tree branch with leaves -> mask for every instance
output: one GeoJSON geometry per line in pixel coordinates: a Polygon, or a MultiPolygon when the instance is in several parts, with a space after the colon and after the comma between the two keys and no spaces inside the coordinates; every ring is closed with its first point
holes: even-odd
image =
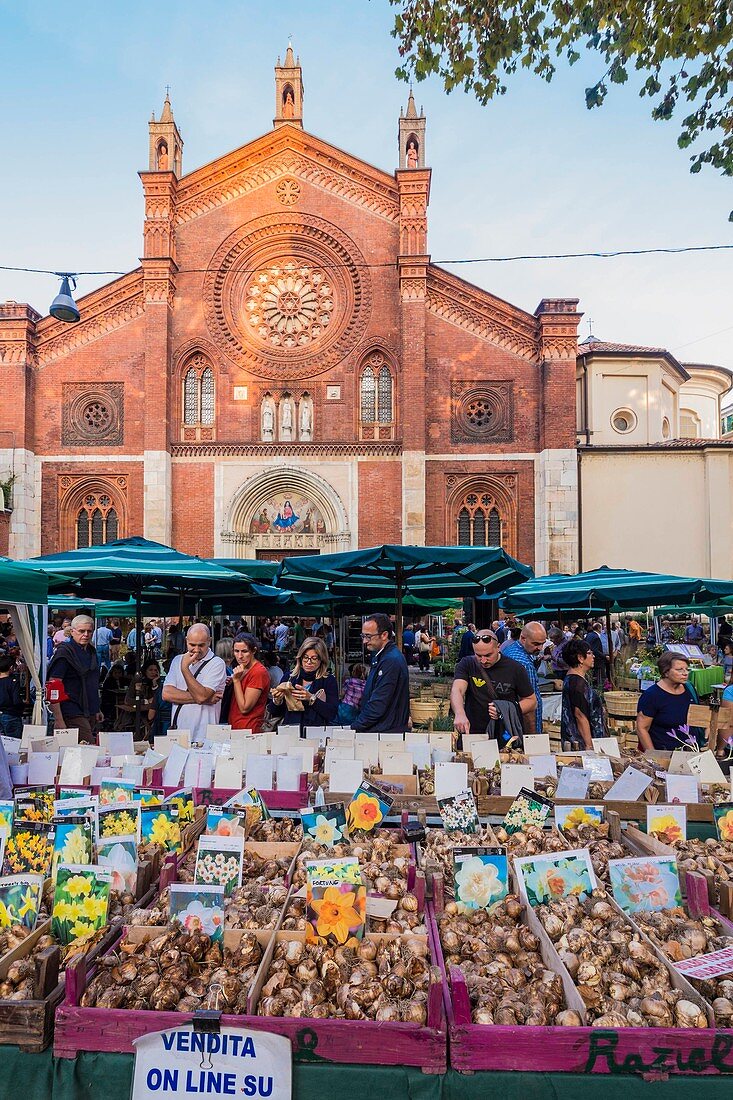
{"type": "Polygon", "coordinates": [[[549,82],[555,74],[559,57],[573,66],[584,49],[599,54],[605,70],[595,84],[584,91],[588,109],[603,105],[611,85],[625,83],[633,69],[646,77],[639,94],[652,100],[652,118],[663,121],[684,113],[678,138],[680,149],[700,144],[691,157],[691,171],[697,174],[705,163],[727,175],[733,175],[733,5],[731,0],[615,0],[554,0],[549,4],[524,0],[390,0],[397,10],[393,32],[403,61],[397,72],[399,78],[419,81],[437,73],[448,92],[459,86],[473,93],[482,105],[507,91],[507,80],[520,68],[528,69],[549,82]]]}

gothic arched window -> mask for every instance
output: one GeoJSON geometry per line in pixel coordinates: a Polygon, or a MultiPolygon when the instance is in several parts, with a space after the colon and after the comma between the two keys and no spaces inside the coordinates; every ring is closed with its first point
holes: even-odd
{"type": "Polygon", "coordinates": [[[367,366],[362,374],[360,398],[360,417],[363,424],[370,424],[376,422],[376,395],[377,391],[375,374],[371,367],[367,366]]]}
{"type": "Polygon", "coordinates": [[[380,366],[377,383],[377,421],[380,423],[391,423],[393,419],[392,405],[393,406],[392,396],[393,386],[391,373],[387,365],[380,366]]]}
{"type": "Polygon", "coordinates": [[[184,427],[211,427],[215,421],[215,382],[213,370],[205,356],[197,352],[188,362],[183,374],[182,393],[182,422],[184,427]]]}
{"type": "Polygon", "coordinates": [[[500,546],[502,539],[502,518],[490,493],[468,492],[460,503],[456,516],[456,525],[457,545],[480,546],[500,546]]]}
{"type": "Polygon", "coordinates": [[[103,545],[118,539],[118,512],[110,495],[104,492],[86,494],[76,515],[76,548],[103,545]]]}
{"type": "Polygon", "coordinates": [[[359,405],[361,439],[389,439],[394,438],[395,413],[394,408],[394,380],[392,370],[381,351],[374,351],[368,357],[362,369],[360,380],[359,405]]]}

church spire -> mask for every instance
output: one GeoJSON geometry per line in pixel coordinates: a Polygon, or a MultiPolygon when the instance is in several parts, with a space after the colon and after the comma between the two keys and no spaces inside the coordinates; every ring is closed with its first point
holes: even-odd
{"type": "Polygon", "coordinates": [[[398,164],[399,168],[425,168],[425,140],[426,120],[422,107],[418,115],[411,86],[409,93],[406,109],[400,116],[398,129],[399,157],[398,164]]]}
{"type": "Polygon", "coordinates": [[[276,113],[272,124],[276,127],[286,124],[296,125],[302,128],[303,122],[303,99],[304,89],[302,79],[302,72],[299,59],[294,57],[292,45],[289,41],[283,65],[278,57],[275,71],[276,113]]]}
{"type": "Polygon", "coordinates": [[[149,171],[172,171],[179,179],[182,173],[182,154],[183,142],[175,121],[169,94],[169,87],[166,85],[166,94],[160,118],[156,121],[154,111],[149,126],[149,171]]]}

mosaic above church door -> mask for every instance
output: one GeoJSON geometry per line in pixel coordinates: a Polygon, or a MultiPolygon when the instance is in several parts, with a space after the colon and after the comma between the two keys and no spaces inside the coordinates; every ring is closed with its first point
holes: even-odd
{"type": "Polygon", "coordinates": [[[322,515],[318,508],[303,496],[282,494],[272,497],[256,510],[250,525],[250,534],[326,534],[326,524],[322,515]]]}

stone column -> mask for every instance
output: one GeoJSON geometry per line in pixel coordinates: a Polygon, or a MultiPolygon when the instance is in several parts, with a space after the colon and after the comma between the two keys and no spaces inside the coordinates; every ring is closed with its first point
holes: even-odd
{"type": "Polygon", "coordinates": [[[36,474],[35,442],[33,432],[33,410],[35,379],[35,347],[36,325],[41,315],[25,303],[6,302],[0,305],[0,355],[4,392],[13,398],[0,403],[0,481],[13,481],[4,508],[12,507],[12,512],[6,510],[7,530],[7,547],[5,551],[9,556],[19,558],[36,555],[41,552],[40,539],[41,509],[36,474]]]}
{"type": "Polygon", "coordinates": [[[425,460],[426,438],[425,409],[426,357],[426,284],[429,259],[427,252],[427,211],[431,174],[429,169],[397,170],[400,204],[400,253],[398,257],[401,322],[401,376],[399,390],[401,397],[401,430],[403,447],[402,466],[402,542],[407,545],[425,545],[425,460]]]}
{"type": "Polygon", "coordinates": [[[543,299],[535,312],[538,324],[541,382],[539,437],[539,453],[536,460],[535,496],[536,524],[535,570],[537,574],[576,572],[578,564],[579,521],[576,438],[576,388],[577,328],[582,315],[577,310],[578,299],[543,299]]]}
{"type": "Polygon", "coordinates": [[[173,222],[178,182],[174,172],[140,172],[145,196],[144,254],[142,261],[145,320],[145,355],[143,404],[144,414],[144,536],[155,541],[170,544],[172,531],[172,493],[170,445],[171,390],[170,367],[170,335],[177,266],[175,259],[175,240],[173,222]]]}

